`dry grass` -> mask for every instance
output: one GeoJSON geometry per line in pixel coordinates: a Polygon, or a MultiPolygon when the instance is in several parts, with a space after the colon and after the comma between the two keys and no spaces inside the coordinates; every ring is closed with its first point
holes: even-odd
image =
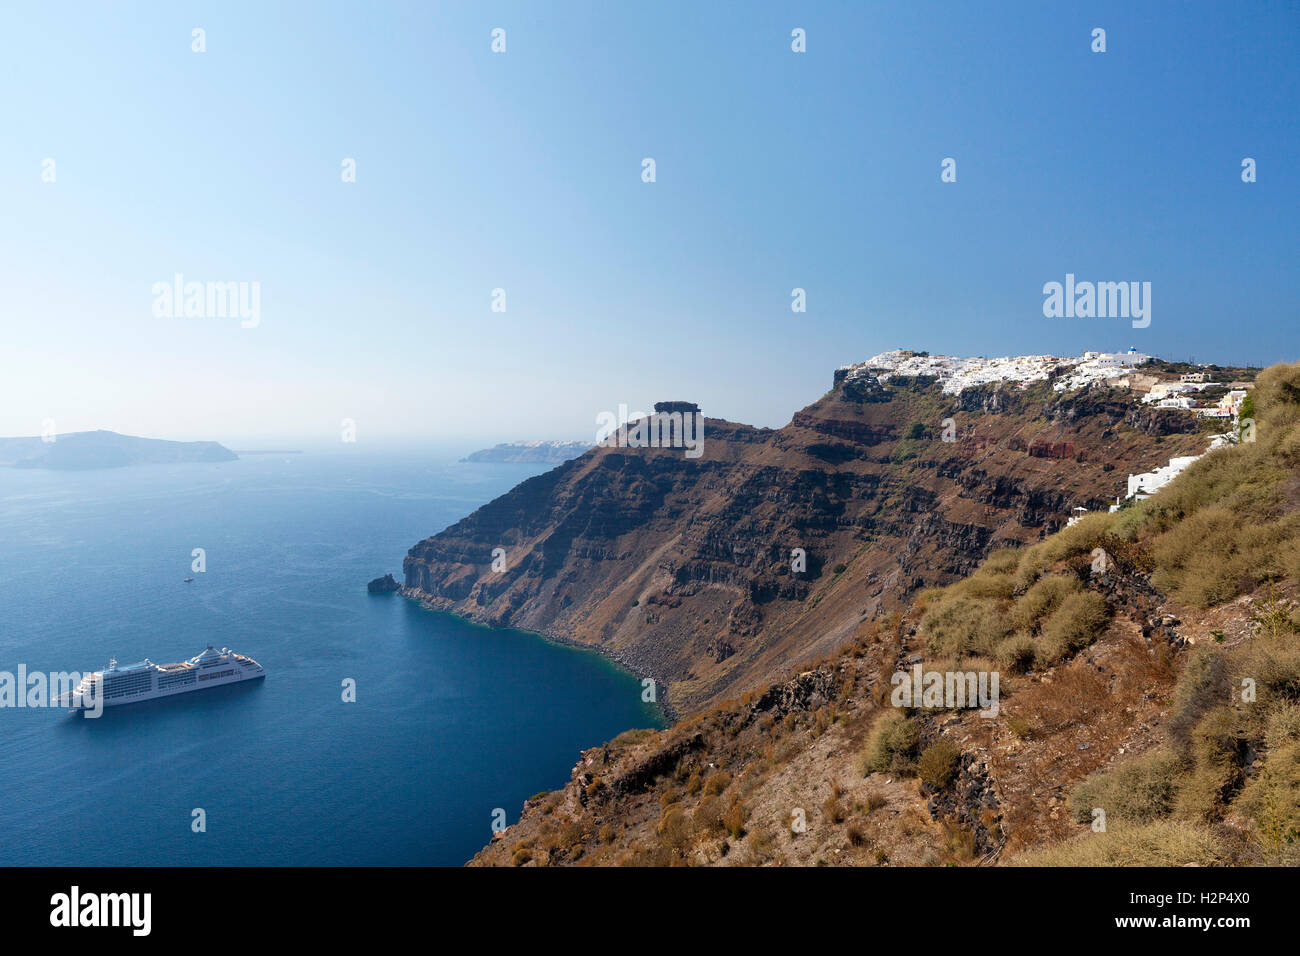
{"type": "Polygon", "coordinates": [[[1089,833],[1054,847],[1021,855],[1011,861],[1012,865],[1027,866],[1113,867],[1126,866],[1144,866],[1167,867],[1191,865],[1212,866],[1227,862],[1227,852],[1207,827],[1181,821],[1163,820],[1149,824],[1109,826],[1105,833],[1089,833]]]}

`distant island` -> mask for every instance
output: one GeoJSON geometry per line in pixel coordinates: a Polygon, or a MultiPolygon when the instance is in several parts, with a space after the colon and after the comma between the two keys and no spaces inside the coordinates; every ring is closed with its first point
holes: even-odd
{"type": "Polygon", "coordinates": [[[55,435],[49,440],[38,437],[0,438],[0,466],[24,469],[87,470],[150,464],[238,461],[238,455],[215,441],[182,442],[129,436],[105,430],[55,435]]]}
{"type": "Polygon", "coordinates": [[[491,448],[474,452],[462,461],[473,463],[543,463],[558,464],[580,456],[594,446],[593,442],[573,441],[520,441],[499,444],[491,448]]]}

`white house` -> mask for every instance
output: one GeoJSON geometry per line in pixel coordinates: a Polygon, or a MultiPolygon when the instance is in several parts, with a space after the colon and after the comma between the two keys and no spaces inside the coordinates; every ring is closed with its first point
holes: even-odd
{"type": "Polygon", "coordinates": [[[1168,464],[1152,472],[1128,476],[1128,497],[1145,498],[1157,492],[1164,487],[1201,456],[1173,457],[1168,464]]]}

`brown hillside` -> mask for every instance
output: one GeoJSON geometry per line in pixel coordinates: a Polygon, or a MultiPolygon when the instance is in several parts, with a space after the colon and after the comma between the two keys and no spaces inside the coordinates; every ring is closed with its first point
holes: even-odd
{"type": "Polygon", "coordinates": [[[1096,389],[1061,396],[1043,382],[1026,389],[989,386],[946,397],[928,380],[876,382],[860,379],[837,387],[777,431],[707,419],[702,457],[688,459],[680,449],[601,447],[526,482],[411,550],[404,564],[405,595],[481,622],[537,631],[560,640],[593,646],[669,688],[665,699],[681,714],[769,681],[804,661],[831,653],[851,639],[861,624],[903,605],[916,590],[962,577],[999,544],[1032,542],[1063,526],[1073,507],[1102,508],[1125,491],[1126,475],[1164,465],[1170,457],[1203,452],[1209,440],[1188,412],[1141,409],[1128,391],[1096,389]],[[493,548],[507,551],[508,571],[491,570],[493,548]],[[791,552],[806,550],[807,571],[791,572],[791,552]]]}

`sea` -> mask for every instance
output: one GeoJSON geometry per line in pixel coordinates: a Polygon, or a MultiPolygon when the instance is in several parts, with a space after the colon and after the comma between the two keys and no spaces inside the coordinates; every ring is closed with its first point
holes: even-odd
{"type": "Polygon", "coordinates": [[[163,664],[188,659],[210,644],[248,655],[264,665],[266,680],[105,710],[97,720],[49,707],[0,707],[0,865],[464,865],[502,823],[514,823],[528,796],[564,785],[580,753],[630,728],[664,726],[658,708],[643,701],[640,680],[593,652],[559,646],[535,634],[477,626],[397,597],[368,595],[365,583],[389,571],[399,579],[406,550],[548,466],[468,464],[433,453],[404,454],[268,454],[219,463],[156,465],[77,472],[0,469],[0,672],[90,671],[146,659],[163,664]]]}

